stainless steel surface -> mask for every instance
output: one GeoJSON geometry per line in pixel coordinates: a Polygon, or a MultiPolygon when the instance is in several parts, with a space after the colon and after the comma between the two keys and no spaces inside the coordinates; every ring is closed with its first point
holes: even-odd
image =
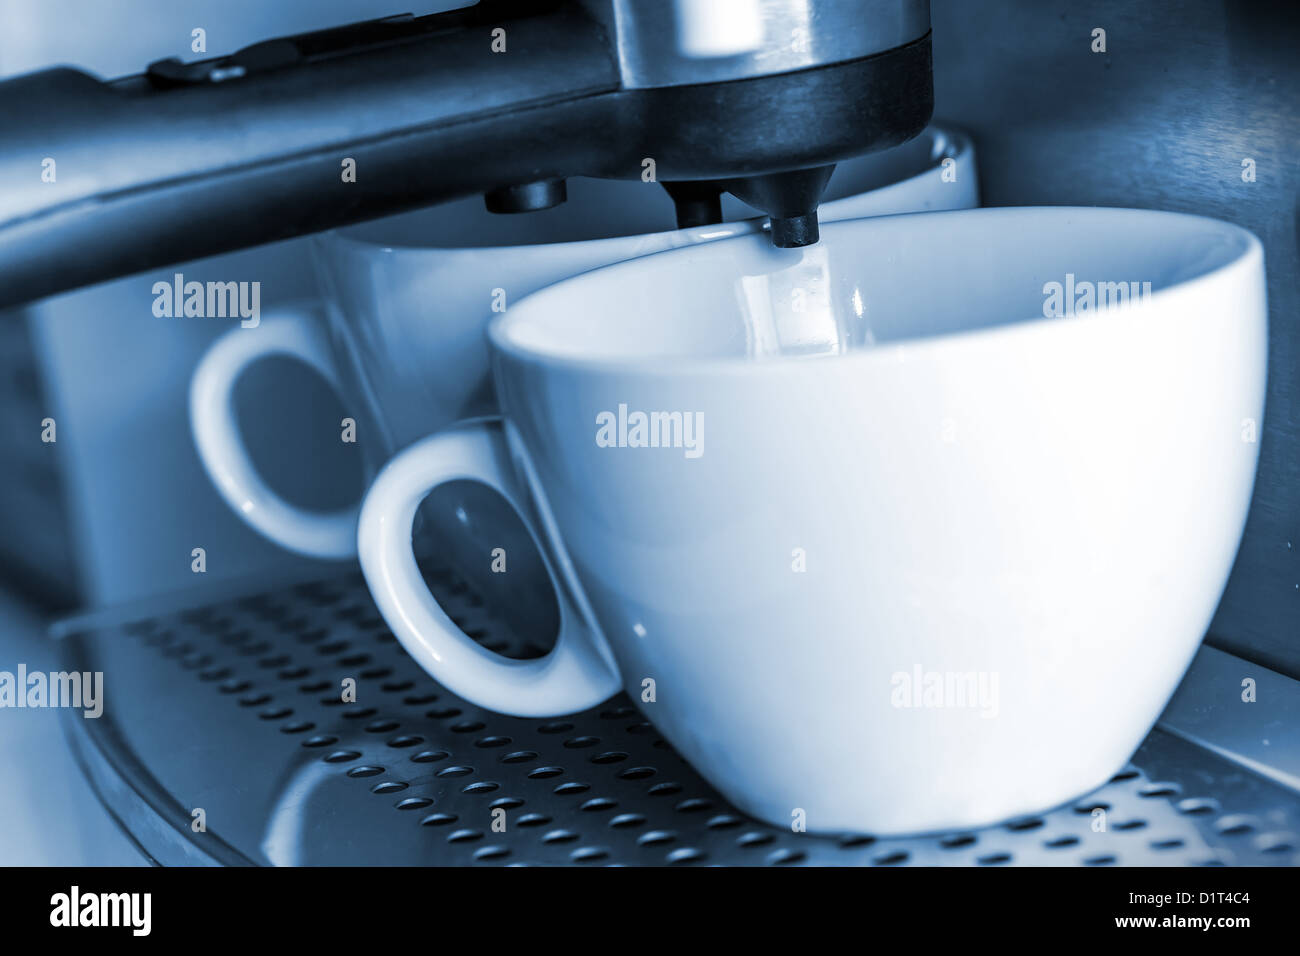
{"type": "MultiPolygon", "coordinates": [[[[505,717],[468,704],[430,680],[395,642],[355,576],[187,609],[134,607],[119,624],[112,614],[61,628],[65,667],[105,671],[106,713],[98,722],[68,715],[65,725],[86,770],[102,797],[151,858],[163,863],[354,864],[565,864],[934,865],[1300,864],[1300,794],[1158,726],[1112,783],[1051,812],[980,830],[900,839],[810,836],[753,822],[733,809],[689,767],[622,696],[590,711],[554,721],[505,717]],[[347,676],[359,684],[356,703],[342,703],[338,690],[347,676]],[[202,808],[207,831],[195,833],[192,813],[202,808]]],[[[461,583],[443,574],[434,586],[459,624],[488,648],[515,655],[539,652],[508,633],[461,583]]],[[[1205,666],[1221,668],[1223,659],[1211,655],[1205,666]]]]}
{"type": "MultiPolygon", "coordinates": [[[[59,710],[46,707],[15,707],[10,700],[0,707],[0,866],[130,866],[143,862],[94,793],[64,744],[59,710]]],[[[36,607],[16,594],[0,588],[0,670],[11,678],[22,665],[32,674],[57,668],[58,648],[47,636],[48,621],[36,607]]]]}
{"type": "MultiPolygon", "coordinates": [[[[1165,209],[1225,219],[1255,231],[1265,246],[1270,336],[1266,409],[1258,431],[1260,461],[1254,497],[1235,567],[1210,630],[1212,644],[1300,678],[1300,316],[1300,72],[1294,64],[1300,40],[1300,8],[1296,4],[1213,0],[1096,0],[1085,5],[1069,0],[934,0],[932,7],[936,115],[950,117],[972,132],[980,158],[982,199],[986,205],[1078,204],[1165,209]],[[1107,30],[1107,53],[1092,53],[1092,30],[1107,30]],[[1255,182],[1244,182],[1242,161],[1255,160],[1255,182]]],[[[1197,515],[1188,515],[1189,534],[1196,534],[1197,515]]]]}
{"type": "MultiPolygon", "coordinates": [[[[923,37],[930,28],[929,0],[751,0],[738,6],[757,8],[762,21],[762,43],[752,52],[716,57],[694,57],[681,49],[676,6],[717,4],[719,0],[683,0],[647,3],[642,0],[588,0],[587,6],[616,36],[623,85],[627,88],[649,88],[731,80],[797,70],[868,56],[901,46],[923,37]]],[[[737,4],[728,4],[727,17],[732,16],[737,4]]]]}
{"type": "Polygon", "coordinates": [[[57,430],[47,435],[48,422],[60,423],[42,381],[29,323],[22,316],[0,314],[0,443],[5,447],[5,493],[0,502],[0,524],[6,531],[0,538],[0,576],[6,577],[45,604],[66,608],[75,605],[77,580],[68,571],[75,558],[59,466],[58,445],[46,439],[58,437],[57,430]]]}
{"type": "Polygon", "coordinates": [[[1162,728],[1288,787],[1300,791],[1300,682],[1212,647],[1203,647],[1162,717],[1162,728]]]}

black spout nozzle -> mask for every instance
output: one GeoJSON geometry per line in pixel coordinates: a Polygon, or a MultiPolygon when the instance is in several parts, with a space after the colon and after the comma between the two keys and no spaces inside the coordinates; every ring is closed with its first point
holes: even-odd
{"type": "Polygon", "coordinates": [[[780,218],[772,217],[770,221],[771,237],[774,246],[781,248],[795,248],[814,244],[819,241],[819,225],[816,209],[801,216],[780,218]]]}
{"type": "Polygon", "coordinates": [[[761,175],[728,181],[725,187],[743,201],[768,213],[771,221],[771,237],[774,245],[783,248],[793,248],[815,244],[819,239],[817,205],[834,169],[832,165],[761,175]]]}
{"type": "Polygon", "coordinates": [[[661,183],[675,204],[677,228],[681,229],[722,223],[721,194],[723,187],[720,183],[705,181],[678,181],[661,183]]]}
{"type": "Polygon", "coordinates": [[[485,205],[489,212],[500,214],[514,214],[551,208],[565,202],[567,198],[566,182],[562,179],[548,179],[534,182],[503,187],[485,193],[485,205]]]}

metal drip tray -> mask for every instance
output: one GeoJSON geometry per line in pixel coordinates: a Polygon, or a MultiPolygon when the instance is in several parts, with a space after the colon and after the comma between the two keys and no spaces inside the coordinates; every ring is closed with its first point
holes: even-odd
{"type": "MultiPolygon", "coordinates": [[[[194,609],[132,613],[126,622],[80,621],[61,627],[67,669],[104,671],[105,713],[97,721],[69,711],[65,726],[82,765],[107,807],[148,856],[159,863],[470,865],[511,864],[969,865],[1294,864],[1300,860],[1300,794],[1172,731],[1154,729],[1126,769],[1095,793],[1043,815],[981,830],[903,839],[811,836],[756,823],[726,804],[622,695],[589,712],[552,720],[514,718],[483,710],[446,691],[417,666],[389,633],[357,574],[336,581],[296,586],[194,609]],[[357,702],[343,704],[339,688],[349,676],[357,681],[357,702]]],[[[448,609],[466,631],[496,651],[520,648],[465,587],[453,584],[448,609]]]]}

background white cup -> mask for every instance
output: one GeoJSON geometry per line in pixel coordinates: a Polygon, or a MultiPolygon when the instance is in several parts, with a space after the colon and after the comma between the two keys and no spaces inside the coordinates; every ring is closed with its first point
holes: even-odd
{"type": "MultiPolygon", "coordinates": [[[[599,266],[673,248],[757,231],[756,211],[730,196],[724,198],[725,224],[676,230],[671,200],[655,183],[576,179],[569,182],[569,200],[555,209],[515,216],[489,214],[478,196],[324,235],[315,244],[329,323],[310,310],[269,315],[257,328],[235,328],[217,341],[197,367],[191,391],[191,419],[199,456],[232,510],[265,536],[291,550],[315,558],[346,558],[356,555],[356,505],[328,515],[289,503],[263,480],[240,435],[230,395],[243,370],[271,354],[295,358],[312,367],[339,391],[349,412],[357,418],[369,477],[396,451],[459,418],[494,412],[484,329],[496,303],[509,304],[553,282],[599,266]]],[[[974,150],[968,136],[936,125],[903,146],[838,164],[820,209],[822,221],[977,206],[978,188],[974,150]]],[[[454,540],[457,531],[449,525],[444,538],[454,540]]]]}
{"type": "Polygon", "coordinates": [[[652,256],[582,275],[529,296],[489,326],[502,419],[464,423],[402,451],[372,483],[358,533],[363,573],[394,634],[436,679],[477,705],[530,717],[592,707],[621,686],[669,741],[740,809],[779,826],[802,812],[809,830],[899,833],[967,827],[1044,809],[1103,783],[1143,740],[1191,659],[1220,596],[1244,526],[1259,446],[1243,430],[1261,420],[1267,355],[1263,254],[1257,238],[1232,224],[1167,212],[1033,206],[830,223],[818,247],[779,251],[755,235],[652,256]],[[467,477],[495,485],[528,521],[562,597],[560,639],[547,659],[505,662],[466,639],[419,582],[408,536],[414,509],[431,487],[467,477]],[[632,447],[633,413],[672,412],[698,428],[661,431],[660,447],[632,447]]]}

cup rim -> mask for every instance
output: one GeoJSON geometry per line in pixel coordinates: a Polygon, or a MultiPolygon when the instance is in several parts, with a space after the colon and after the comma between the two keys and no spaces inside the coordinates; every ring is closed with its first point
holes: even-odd
{"type": "MultiPolygon", "coordinates": [[[[366,252],[379,255],[404,255],[439,252],[446,253],[505,254],[533,248],[559,250],[599,243],[673,238],[684,244],[727,239],[768,230],[767,216],[757,216],[702,226],[547,243],[529,243],[476,246],[415,245],[382,241],[350,235],[348,231],[361,224],[341,227],[311,236],[312,242],[324,250],[333,247],[351,252],[366,252]]],[[[916,138],[930,136],[931,144],[927,165],[912,175],[883,184],[873,189],[850,194],[822,204],[821,211],[833,213],[835,206],[864,195],[902,188],[932,174],[948,157],[960,164],[968,162],[973,153],[973,141],[967,133],[947,122],[930,122],[916,138]]],[[[883,154],[867,153],[859,159],[883,154]]]]}
{"type": "MultiPolygon", "coordinates": [[[[525,296],[505,312],[492,317],[486,329],[491,350],[522,364],[598,374],[634,374],[647,377],[664,378],[705,373],[712,375],[761,375],[797,367],[821,368],[821,363],[799,355],[775,355],[760,359],[739,355],[698,357],[684,356],[642,358],[637,356],[587,357],[537,350],[517,343],[507,331],[511,325],[527,321],[528,313],[542,300],[563,292],[572,294],[599,274],[639,267],[642,258],[608,264],[561,280],[525,296]]],[[[1197,291],[1235,269],[1249,268],[1252,262],[1263,258],[1263,245],[1254,233],[1240,225],[1211,217],[1163,210],[1097,206],[1006,206],[863,217],[830,223],[822,228],[824,233],[921,217],[978,216],[983,218],[1123,214],[1209,224],[1242,243],[1236,255],[1212,269],[1153,292],[1139,303],[1096,309],[1089,317],[1099,319],[1153,308],[1177,296],[1197,291]]],[[[884,343],[877,347],[852,350],[832,357],[841,362],[882,362],[904,347],[909,356],[921,357],[950,349],[956,343],[1041,335],[1061,320],[1037,315],[994,325],[884,343]]],[[[754,235],[741,235],[706,244],[666,250],[651,256],[687,256],[735,242],[755,239],[754,235]]],[[[1086,327],[1088,322],[1070,322],[1074,328],[1086,327]]]]}

